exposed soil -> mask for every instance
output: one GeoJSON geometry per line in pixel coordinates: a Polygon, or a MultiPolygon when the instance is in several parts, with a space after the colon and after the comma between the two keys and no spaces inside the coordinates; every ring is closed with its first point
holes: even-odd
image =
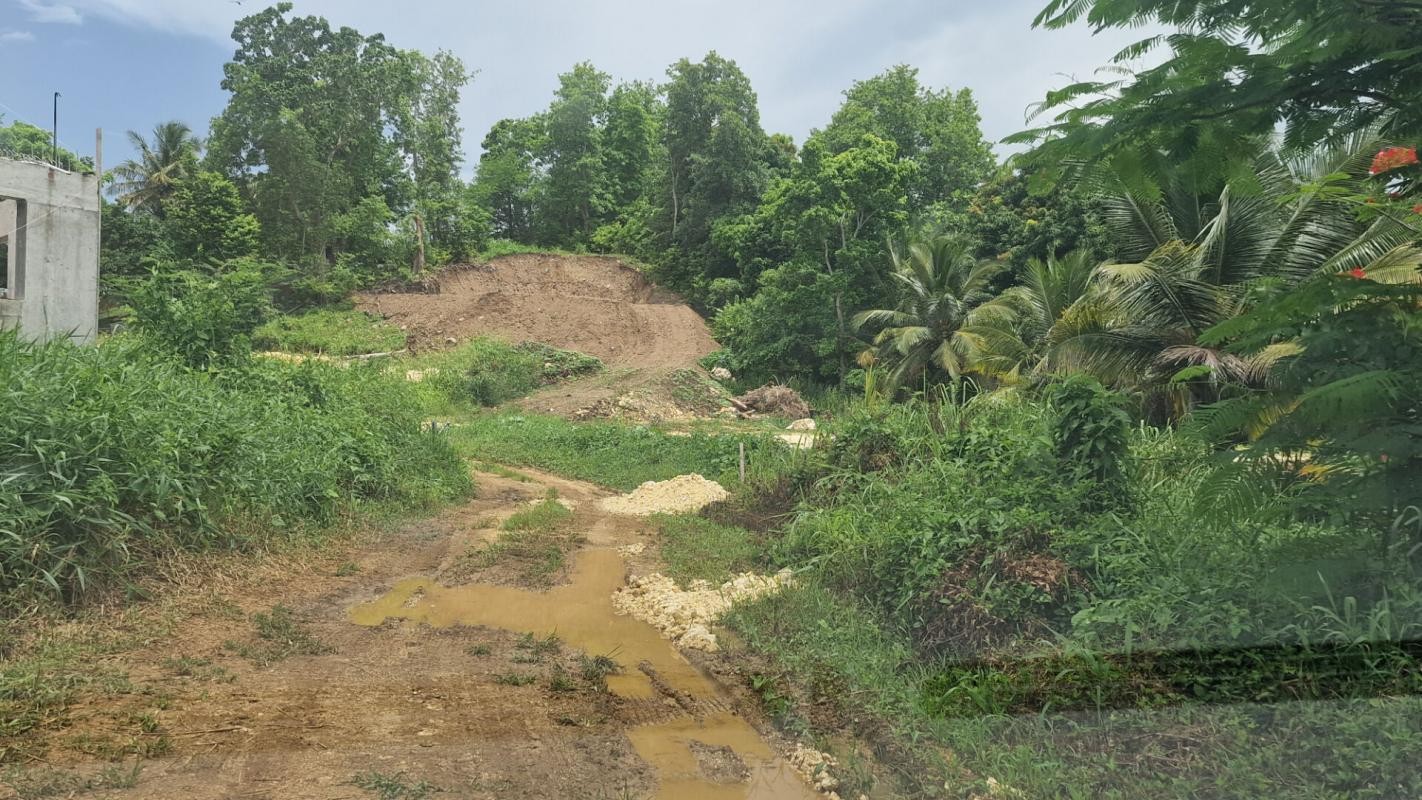
{"type": "Polygon", "coordinates": [[[657,569],[655,546],[644,520],[602,512],[598,502],[606,493],[586,485],[527,470],[531,484],[480,473],[480,500],[288,565],[270,564],[243,583],[221,582],[172,611],[178,623],[138,647],[106,655],[106,667],[126,677],[131,689],[90,694],[36,738],[32,768],[98,776],[120,757],[92,743],[148,744],[136,786],[75,792],[72,796],[116,798],[232,798],[333,800],[382,796],[378,785],[412,787],[396,797],[421,797],[419,786],[459,798],[813,798],[813,794],[781,756],[792,747],[758,722],[753,700],[716,682],[682,656],[649,625],[613,612],[612,593],[625,583],[627,572],[657,569]],[[498,536],[498,523],[552,487],[575,508],[571,524],[583,537],[553,588],[541,591],[495,571],[462,578],[458,564],[498,536]],[[264,642],[253,627],[252,614],[287,607],[300,631],[264,642]],[[588,656],[610,656],[621,669],[603,678],[588,673],[588,656]],[[151,719],[137,734],[131,720],[151,719]],[[265,647],[269,662],[251,655],[265,647]]]}
{"type": "Polygon", "coordinates": [[[356,295],[357,308],[381,315],[413,336],[418,347],[444,347],[450,337],[461,341],[481,335],[495,335],[514,342],[533,341],[597,356],[612,367],[682,367],[717,349],[703,319],[677,296],[653,285],[637,270],[612,257],[528,254],[499,257],[487,264],[450,267],[437,278],[437,293],[372,292],[356,295]]]}
{"type": "Polygon", "coordinates": [[[560,384],[519,401],[523,408],[567,416],[630,416],[653,420],[692,416],[696,410],[674,397],[678,371],[696,368],[696,360],[718,349],[703,319],[677,296],[650,283],[642,273],[613,257],[525,254],[500,257],[487,264],[454,266],[427,282],[426,292],[367,292],[355,296],[358,309],[381,315],[404,330],[415,349],[440,349],[485,334],[516,342],[532,341],[598,356],[609,366],[606,374],[560,384]]]}

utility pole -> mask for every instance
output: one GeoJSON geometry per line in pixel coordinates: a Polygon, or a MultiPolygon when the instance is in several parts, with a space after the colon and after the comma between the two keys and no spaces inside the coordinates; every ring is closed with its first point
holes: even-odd
{"type": "Polygon", "coordinates": [[[58,100],[62,94],[56,91],[53,96],[53,116],[52,139],[52,155],[51,164],[58,167],[57,150],[57,112],[58,100]]]}

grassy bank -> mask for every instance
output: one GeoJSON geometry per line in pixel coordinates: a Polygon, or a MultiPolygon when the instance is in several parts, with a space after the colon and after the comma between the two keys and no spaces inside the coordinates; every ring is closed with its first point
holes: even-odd
{"type": "Polygon", "coordinates": [[[405,348],[405,333],[378,317],[361,311],[340,309],[318,309],[301,314],[279,316],[257,328],[253,334],[253,347],[259,350],[310,353],[320,353],[333,356],[345,356],[396,351],[405,348]]]}
{"type": "Polygon", "coordinates": [[[490,412],[472,416],[450,431],[451,443],[468,456],[510,465],[535,467],[621,490],[631,490],[646,481],[662,480],[695,472],[729,486],[737,481],[739,444],[746,444],[748,462],[760,471],[773,471],[791,457],[786,447],[764,436],[715,436],[696,433],[686,436],[672,436],[650,427],[614,421],[576,423],[550,416],[504,412],[490,412]]]}
{"type": "MultiPolygon", "coordinates": [[[[1390,532],[1270,508],[1214,520],[1200,510],[1216,458],[1188,433],[1139,428],[1127,431],[1115,492],[1077,472],[1055,444],[1060,411],[1032,398],[1000,395],[959,406],[905,405],[874,410],[850,408],[825,429],[824,445],[795,476],[758,486],[804,498],[787,521],[752,532],[702,520],[676,520],[663,525],[663,556],[681,579],[716,578],[734,563],[798,569],[798,587],[738,608],[725,620],[761,662],[750,682],[781,725],[841,755],[847,789],[910,797],[1239,797],[1282,796],[1320,798],[1418,796],[1422,785],[1410,767],[1422,753],[1419,655],[1410,644],[1422,616],[1417,582],[1404,566],[1378,558],[1390,532]],[[842,738],[847,729],[861,741],[859,752],[842,738]],[[882,767],[860,768],[870,751],[882,767]]],[[[752,509],[766,500],[744,493],[731,504],[752,509]]]]}
{"type": "Polygon", "coordinates": [[[242,548],[272,537],[289,539],[317,534],[347,511],[372,501],[410,508],[466,494],[471,485],[463,464],[444,438],[421,431],[420,403],[404,382],[373,369],[258,361],[207,372],[192,370],[151,350],[137,337],[121,336],[94,348],[25,344],[8,334],[0,336],[0,373],[7,388],[0,410],[0,436],[11,445],[0,464],[0,522],[7,534],[0,546],[0,598],[46,595],[70,600],[140,572],[147,561],[173,549],[242,548]]]}

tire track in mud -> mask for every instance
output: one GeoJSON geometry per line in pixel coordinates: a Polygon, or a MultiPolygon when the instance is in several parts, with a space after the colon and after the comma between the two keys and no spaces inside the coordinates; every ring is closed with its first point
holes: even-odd
{"type": "Polygon", "coordinates": [[[625,585],[627,566],[617,547],[637,541],[636,524],[632,519],[600,511],[593,499],[602,493],[586,484],[539,475],[538,479],[577,500],[575,523],[586,528],[588,544],[577,552],[567,582],[544,591],[484,583],[444,586],[432,575],[406,577],[380,597],[349,608],[350,621],[371,628],[395,620],[439,630],[459,626],[485,626],[544,637],[556,634],[563,642],[590,655],[614,654],[623,669],[607,679],[608,690],[621,699],[622,719],[631,725],[625,732],[635,752],[657,772],[657,797],[669,800],[810,800],[817,796],[745,719],[734,713],[725,690],[689,662],[652,626],[614,611],[612,595],[625,585]],[[697,753],[707,748],[726,750],[745,765],[745,779],[727,783],[724,775],[708,775],[697,753]]]}

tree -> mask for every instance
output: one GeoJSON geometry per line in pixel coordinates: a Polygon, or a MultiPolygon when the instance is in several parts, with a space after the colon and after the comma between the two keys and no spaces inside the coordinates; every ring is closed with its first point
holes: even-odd
{"type": "MultiPolygon", "coordinates": [[[[0,124],[0,154],[7,157],[51,163],[52,158],[56,166],[69,171],[93,171],[93,161],[88,157],[81,157],[66,149],[60,148],[54,152],[51,132],[21,121],[16,121],[7,126],[0,124]]],[[[0,115],[0,122],[3,123],[3,115],[0,115]]]]}
{"type": "Polygon", "coordinates": [[[198,262],[221,263],[232,259],[256,255],[259,247],[260,228],[256,218],[246,210],[236,186],[218,173],[201,171],[178,183],[167,203],[167,226],[175,257],[198,262]]]}
{"type": "Polygon", "coordinates": [[[605,115],[610,76],[584,61],[561,76],[559,88],[543,119],[546,132],[540,159],[547,167],[537,215],[541,241],[550,244],[571,245],[584,243],[611,206],[611,186],[603,164],[601,124],[605,115]]]}
{"type": "Polygon", "coordinates": [[[1099,197],[1086,187],[1058,184],[1045,191],[1033,192],[1030,187],[1035,166],[1006,165],[976,189],[966,203],[943,204],[919,216],[919,225],[932,232],[957,232],[978,243],[980,256],[1002,259],[1010,265],[1012,274],[1022,278],[1029,262],[1049,260],[1075,251],[1087,251],[1099,261],[1116,255],[1102,218],[1099,197]]]}
{"type": "Polygon", "coordinates": [[[201,144],[186,124],[178,121],[168,121],[155,126],[151,143],[134,130],[127,131],[127,138],[138,153],[138,158],[124,161],[113,169],[114,181],[109,189],[125,207],[150,213],[162,218],[165,212],[165,203],[171,197],[179,183],[197,170],[197,160],[201,144]]]}
{"type": "MultiPolygon", "coordinates": [[[[815,136],[807,143],[791,176],[774,181],[755,212],[717,223],[715,245],[732,256],[739,268],[738,285],[742,292],[757,291],[764,271],[789,261],[797,266],[779,276],[783,286],[791,271],[805,282],[810,267],[824,274],[824,280],[812,282],[828,293],[834,324],[819,331],[815,352],[832,355],[832,359],[801,365],[814,373],[827,371],[842,378],[848,369],[847,351],[851,337],[847,318],[852,309],[880,300],[887,294],[882,265],[882,242],[901,233],[908,223],[908,195],[917,171],[915,163],[899,159],[894,143],[866,133],[857,146],[833,154],[815,136]]],[[[755,329],[748,319],[738,324],[738,342],[765,352],[767,348],[747,335],[755,329]]],[[[778,312],[763,321],[767,338],[779,335],[776,328],[784,324],[783,314],[778,312]]],[[[702,285],[700,295],[709,296],[712,285],[702,285]]],[[[766,365],[785,371],[789,365],[766,365]]]]}
{"type": "Polygon", "coordinates": [[[715,277],[718,269],[724,272],[726,266],[713,264],[708,245],[715,220],[753,207],[765,186],[770,148],[760,123],[757,99],[748,79],[735,63],[712,52],[697,64],[683,58],[668,70],[669,81],[664,88],[667,106],[663,134],[665,165],[655,199],[658,229],[676,251],[663,267],[662,273],[675,287],[690,288],[699,274],[715,277]]]}
{"type": "Polygon", "coordinates": [[[895,143],[900,158],[914,162],[918,168],[911,194],[914,205],[922,208],[935,203],[963,198],[990,173],[993,163],[992,153],[980,130],[980,116],[970,91],[935,91],[921,86],[916,69],[901,64],[871,78],[855,82],[845,93],[845,99],[825,129],[814,134],[831,153],[855,147],[866,133],[895,143]]]}
{"type": "MultiPolygon", "coordinates": [[[[1211,481],[1213,510],[1228,514],[1259,507],[1260,494],[1291,485],[1328,514],[1358,510],[1371,517],[1378,530],[1404,531],[1413,526],[1396,525],[1406,508],[1422,506],[1422,408],[1416,400],[1422,393],[1422,291],[1417,278],[1404,284],[1374,281],[1366,268],[1354,272],[1319,275],[1292,288],[1276,291],[1247,313],[1204,332],[1202,347],[1221,348],[1239,358],[1266,363],[1268,379],[1200,412],[1199,425],[1207,433],[1224,440],[1248,439],[1248,449],[1235,453],[1211,481]],[[1298,474],[1304,466],[1321,480],[1301,481],[1298,474]]],[[[1415,537],[1392,552],[1384,548],[1384,559],[1405,559],[1417,550],[1415,537]]]]}
{"type": "Polygon", "coordinates": [[[405,157],[412,191],[411,210],[420,256],[416,271],[424,268],[426,242],[436,249],[436,263],[471,257],[485,238],[485,215],[471,209],[463,199],[463,187],[459,178],[463,157],[461,146],[462,134],[458,113],[461,91],[471,78],[462,61],[443,50],[428,58],[409,50],[401,54],[409,62],[408,73],[412,82],[407,94],[409,105],[403,109],[400,123],[397,128],[398,140],[405,157]]]}
{"type": "Polygon", "coordinates": [[[467,75],[456,59],[443,53],[433,59],[389,46],[381,35],[365,36],[350,28],[333,29],[322,17],[290,17],[291,3],[282,3],[238,21],[232,34],[238,48],[224,70],[223,88],[231,93],[227,107],[213,122],[207,164],[233,179],[252,202],[268,252],[313,263],[334,262],[344,253],[370,276],[397,266],[386,259],[390,252],[365,224],[380,219],[404,219],[423,202],[447,199],[458,167],[457,125],[451,105],[467,75]],[[381,243],[376,251],[361,251],[362,243],[381,243]]]}
{"type": "Polygon", "coordinates": [[[1148,37],[1121,51],[1113,61],[1120,66],[1162,46],[1170,49],[1162,64],[1122,77],[1076,82],[1048,94],[1040,109],[1056,113],[1049,124],[1009,137],[1012,142],[1043,140],[1041,150],[1052,162],[1109,159],[1146,148],[1163,150],[1173,161],[1189,161],[1202,176],[1223,177],[1255,148],[1254,139],[1284,126],[1286,148],[1303,149],[1381,124],[1383,135],[1406,138],[1422,133],[1422,54],[1414,47],[1422,24],[1422,6],[1407,0],[1359,0],[1345,3],[1317,0],[1052,0],[1035,19],[1035,25],[1058,29],[1084,18],[1096,29],[1166,25],[1179,32],[1148,37]]]}
{"type": "Polygon", "coordinates": [[[618,217],[625,217],[627,210],[648,194],[651,165],[658,155],[662,109],[655,87],[647,82],[624,82],[614,88],[607,101],[605,123],[602,139],[602,149],[611,205],[618,217]]]}
{"type": "Polygon", "coordinates": [[[542,149],[543,125],[539,116],[523,119],[503,119],[495,123],[482,142],[483,151],[474,180],[469,190],[470,197],[490,212],[494,236],[524,242],[532,242],[533,210],[536,187],[536,153],[542,149]]]}
{"type": "Polygon", "coordinates": [[[1124,262],[1102,264],[1091,273],[1090,287],[1028,346],[1053,371],[1089,371],[1116,387],[1141,390],[1165,405],[1161,415],[1178,417],[1200,402],[1217,401],[1222,380],[1256,374],[1260,366],[1239,361],[1219,349],[1197,344],[1203,332],[1256,306],[1264,287],[1294,285],[1318,276],[1362,269],[1382,280],[1415,280],[1422,257],[1413,228],[1387,215],[1361,220],[1348,206],[1305,187],[1326,177],[1331,191],[1364,191],[1369,185],[1368,168],[1379,142],[1365,133],[1340,146],[1289,160],[1272,151],[1257,153],[1251,173],[1227,182],[1215,196],[1201,196],[1189,190],[1198,181],[1187,174],[1172,175],[1148,191],[1133,189],[1119,176],[1105,171],[1092,178],[1102,194],[1103,217],[1124,262]],[[1202,374],[1181,378],[1182,369],[1202,374]]]}
{"type": "Polygon", "coordinates": [[[954,382],[971,373],[991,376],[999,373],[1003,365],[992,355],[1002,349],[995,346],[996,340],[1014,338],[1010,325],[1015,315],[1010,306],[995,299],[990,290],[992,276],[1003,267],[999,262],[977,259],[972,244],[962,239],[943,237],[931,242],[913,242],[903,253],[891,248],[892,276],[904,289],[899,304],[891,309],[872,309],[858,313],[853,320],[856,329],[874,330],[873,348],[865,353],[871,363],[888,365],[887,379],[890,385],[902,386],[918,379],[927,372],[940,371],[954,382]]]}

